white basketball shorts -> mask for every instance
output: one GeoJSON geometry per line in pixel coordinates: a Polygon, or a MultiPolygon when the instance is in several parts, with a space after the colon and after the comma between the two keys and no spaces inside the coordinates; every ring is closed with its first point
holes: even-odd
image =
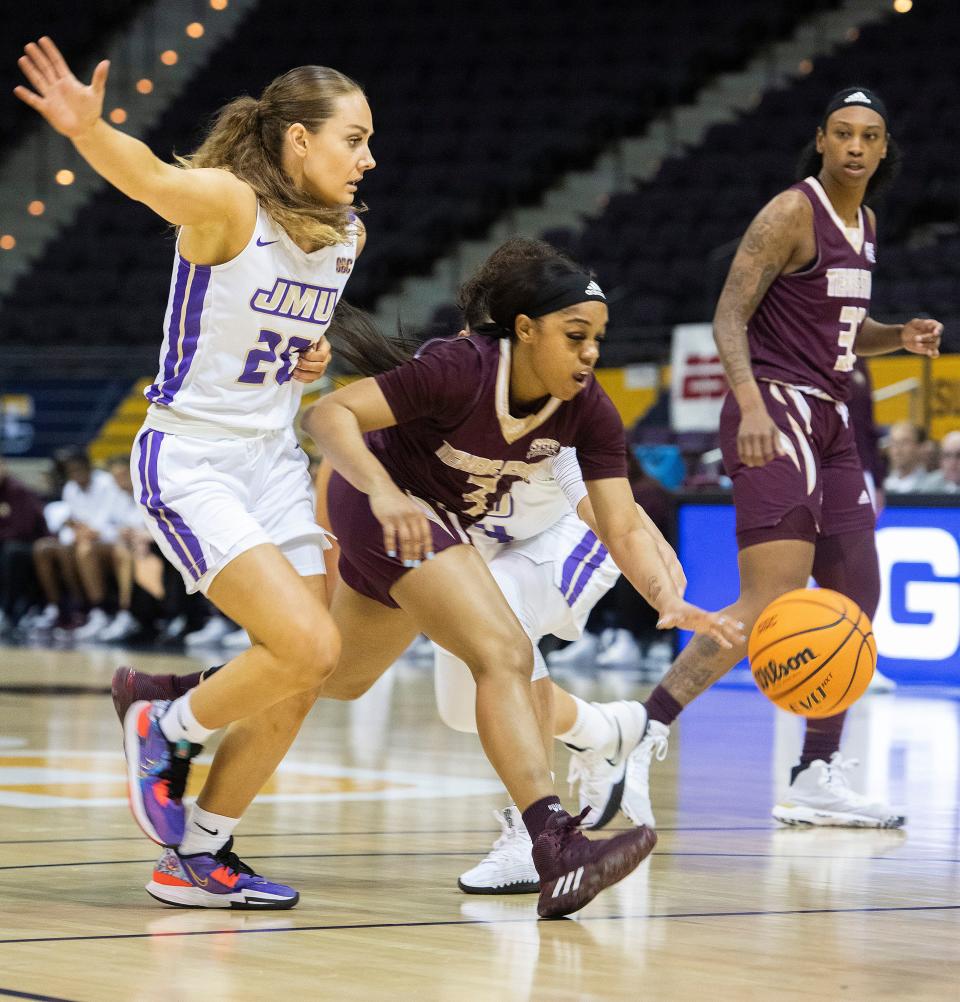
{"type": "Polygon", "coordinates": [[[221,569],[243,552],[263,543],[276,544],[301,576],[324,574],[323,549],[330,548],[322,529],[316,522],[307,458],[291,430],[250,437],[212,431],[200,436],[165,432],[144,426],[137,436],[130,461],[134,492],[151,535],[167,559],[180,571],[189,592],[206,591],[221,569]]]}
{"type": "MultiPolygon", "coordinates": [[[[619,571],[596,536],[580,519],[571,514],[535,537],[501,546],[494,551],[478,546],[487,560],[490,571],[533,645],[534,661],[531,683],[548,676],[547,666],[538,648],[539,639],[549,634],[572,641],[578,638],[594,605],[617,581],[619,571]]],[[[435,686],[438,709],[444,722],[456,730],[475,732],[475,684],[467,666],[438,646],[435,650],[435,686]]]]}

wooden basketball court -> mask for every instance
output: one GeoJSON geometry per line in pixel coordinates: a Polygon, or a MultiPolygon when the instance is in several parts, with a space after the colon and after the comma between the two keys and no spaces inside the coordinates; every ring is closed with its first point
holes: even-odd
{"type": "MultiPolygon", "coordinates": [[[[906,831],[779,830],[768,812],[800,744],[799,722],[775,711],[755,690],[728,688],[707,693],[674,728],[669,757],[651,773],[660,844],[640,870],[568,921],[537,921],[534,896],[466,896],[456,889],[457,876],[485,855],[497,833],[491,810],[507,804],[475,738],[446,731],[433,710],[432,671],[401,663],[357,705],[319,704],[282,769],[237,832],[237,851],[261,873],[299,888],[302,903],[292,912],[239,913],[166,909],[143,892],[158,851],[136,829],[125,803],[119,728],[107,692],[111,672],[126,659],[147,670],[194,670],[195,660],[97,649],[61,651],[0,647],[0,997],[65,1000],[438,1000],[547,1000],[960,999],[960,702],[918,690],[864,698],[853,710],[845,752],[862,760],[856,782],[906,808],[906,831]]],[[[580,682],[579,694],[604,700],[642,692],[616,676],[580,682]]]]}

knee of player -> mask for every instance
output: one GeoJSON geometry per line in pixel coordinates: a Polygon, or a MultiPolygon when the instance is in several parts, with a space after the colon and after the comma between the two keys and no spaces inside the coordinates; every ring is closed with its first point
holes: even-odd
{"type": "Polygon", "coordinates": [[[276,652],[281,661],[296,673],[297,681],[306,689],[322,689],[336,667],[340,654],[341,646],[339,632],[333,627],[319,630],[311,628],[308,621],[296,626],[284,639],[283,650],[276,652]]]}
{"type": "Polygon", "coordinates": [[[499,642],[492,643],[479,654],[471,668],[475,677],[506,675],[517,675],[529,681],[533,670],[533,649],[530,640],[520,631],[518,636],[499,642]]]}

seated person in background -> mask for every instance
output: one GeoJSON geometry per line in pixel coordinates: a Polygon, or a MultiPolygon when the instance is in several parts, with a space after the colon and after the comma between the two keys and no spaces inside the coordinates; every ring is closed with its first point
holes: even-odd
{"type": "Polygon", "coordinates": [[[928,473],[939,473],[941,457],[941,447],[940,443],[932,439],[928,439],[920,445],[921,461],[924,468],[928,473]]]}
{"type": "Polygon", "coordinates": [[[10,475],[2,457],[0,457],[0,632],[15,625],[20,616],[39,596],[32,556],[33,543],[49,534],[44,517],[42,499],[24,484],[10,475]]]}
{"type": "Polygon", "coordinates": [[[891,428],[887,441],[887,452],[889,463],[889,473],[883,484],[885,491],[892,493],[910,493],[922,490],[922,485],[928,474],[923,464],[921,446],[927,437],[923,428],[906,421],[896,422],[891,428]]]}
{"type": "Polygon", "coordinates": [[[946,433],[940,444],[940,466],[938,471],[929,475],[925,481],[923,489],[932,493],[943,493],[956,494],[960,493],[960,430],[956,430],[946,433]]]}
{"type": "MultiPolygon", "coordinates": [[[[87,638],[108,641],[125,640],[144,629],[132,611],[135,579],[135,562],[138,554],[150,546],[152,542],[132,493],[133,489],[128,456],[112,456],[106,466],[118,489],[112,497],[112,507],[105,517],[100,539],[102,543],[111,547],[111,563],[117,586],[117,615],[98,630],[94,625],[87,638]]],[[[102,563],[94,572],[102,575],[102,563]]]]}
{"type": "Polygon", "coordinates": [[[74,631],[75,639],[87,639],[97,635],[111,621],[103,607],[106,599],[105,568],[112,568],[112,545],[117,535],[111,523],[120,491],[113,477],[105,471],[93,469],[85,450],[76,448],[57,454],[65,479],[62,498],[66,519],[56,539],[39,540],[34,546],[34,562],[48,604],[40,620],[34,623],[34,629],[52,626],[58,609],[62,614],[61,625],[74,631]],[[61,609],[61,580],[66,584],[74,603],[73,609],[61,609]],[[85,622],[81,622],[77,599],[84,599],[89,609],[85,622]]]}
{"type": "Polygon", "coordinates": [[[44,507],[44,515],[49,534],[33,543],[33,560],[44,603],[40,613],[24,616],[19,625],[25,630],[42,632],[57,627],[67,629],[82,625],[84,600],[76,564],[74,549],[75,534],[68,524],[71,517],[71,506],[62,496],[68,481],[67,466],[80,450],[71,448],[57,451],[52,458],[49,474],[50,487],[47,497],[59,499],[49,501],[44,507]]]}

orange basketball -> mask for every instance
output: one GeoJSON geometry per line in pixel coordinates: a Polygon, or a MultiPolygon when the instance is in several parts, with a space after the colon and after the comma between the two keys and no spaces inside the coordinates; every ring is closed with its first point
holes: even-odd
{"type": "Polygon", "coordinates": [[[825,589],[797,589],[781,596],[768,605],[753,627],[747,644],[751,672],[761,692],[782,709],[807,717],[827,717],[845,710],[861,696],[868,686],[876,665],[877,651],[870,620],[854,602],[840,593],[825,589]]]}

